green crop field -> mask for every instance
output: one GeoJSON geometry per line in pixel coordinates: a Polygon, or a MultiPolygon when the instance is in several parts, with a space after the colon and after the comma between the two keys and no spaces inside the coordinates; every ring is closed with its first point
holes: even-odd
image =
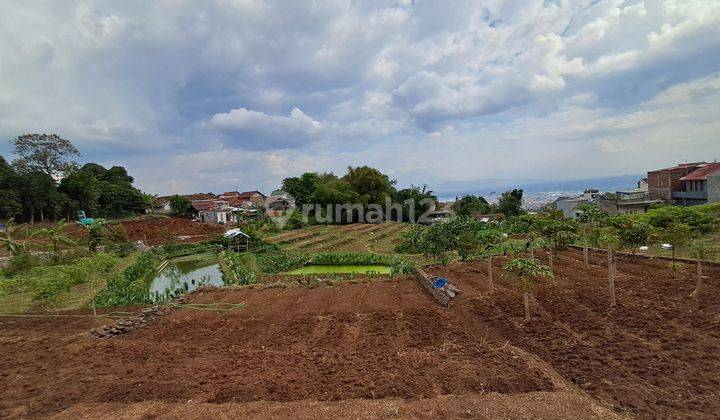
{"type": "Polygon", "coordinates": [[[271,242],[276,243],[287,249],[313,253],[322,252],[369,252],[383,254],[395,254],[394,248],[401,239],[401,235],[409,226],[405,224],[388,222],[387,223],[373,224],[327,225],[314,226],[273,236],[267,239],[271,242]]]}

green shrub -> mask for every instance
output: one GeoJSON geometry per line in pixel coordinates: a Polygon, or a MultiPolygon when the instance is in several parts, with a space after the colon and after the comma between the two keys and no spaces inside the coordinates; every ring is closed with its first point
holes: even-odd
{"type": "Polygon", "coordinates": [[[111,306],[137,304],[150,303],[151,301],[148,291],[150,278],[150,274],[154,272],[156,265],[165,258],[166,254],[162,248],[158,248],[142,253],[135,263],[121,272],[114,272],[109,275],[107,281],[107,287],[96,296],[95,303],[98,306],[111,306]]]}
{"type": "Polygon", "coordinates": [[[69,291],[73,286],[86,282],[92,275],[105,275],[111,272],[118,262],[117,257],[106,253],[98,253],[91,257],[83,257],[71,264],[50,266],[38,266],[1,283],[0,287],[6,292],[26,290],[32,290],[34,300],[49,299],[60,293],[69,291]]]}
{"type": "Polygon", "coordinates": [[[231,251],[224,251],[220,257],[224,262],[230,272],[228,278],[225,279],[226,284],[241,285],[253,284],[257,282],[258,269],[256,256],[251,253],[238,253],[231,251]]]}

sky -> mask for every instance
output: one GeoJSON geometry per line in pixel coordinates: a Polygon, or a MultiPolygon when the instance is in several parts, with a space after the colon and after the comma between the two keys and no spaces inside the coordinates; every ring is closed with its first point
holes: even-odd
{"type": "Polygon", "coordinates": [[[143,191],[160,194],[259,189],[266,193],[278,187],[283,178],[311,171],[344,173],[347,166],[373,165],[404,185],[415,184],[446,185],[519,179],[560,180],[635,174],[685,161],[720,159],[720,0],[615,1],[422,1],[388,1],[132,0],[114,1],[0,0],[0,154],[10,156],[12,137],[31,132],[56,133],[72,141],[83,153],[82,160],[126,167],[143,191]]]}

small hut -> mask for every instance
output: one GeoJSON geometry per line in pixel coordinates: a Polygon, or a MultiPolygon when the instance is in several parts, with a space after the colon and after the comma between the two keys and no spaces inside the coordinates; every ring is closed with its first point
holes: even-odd
{"type": "Polygon", "coordinates": [[[248,249],[250,240],[250,236],[243,232],[238,228],[234,228],[226,231],[223,236],[226,240],[226,247],[233,250],[237,252],[243,251],[248,249]]]}

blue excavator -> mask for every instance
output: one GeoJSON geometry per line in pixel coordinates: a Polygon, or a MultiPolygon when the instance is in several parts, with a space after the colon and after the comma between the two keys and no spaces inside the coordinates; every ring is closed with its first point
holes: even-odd
{"type": "Polygon", "coordinates": [[[79,210],[77,213],[77,222],[82,225],[87,227],[88,226],[92,224],[94,220],[93,218],[86,217],[84,210],[79,210]]]}

